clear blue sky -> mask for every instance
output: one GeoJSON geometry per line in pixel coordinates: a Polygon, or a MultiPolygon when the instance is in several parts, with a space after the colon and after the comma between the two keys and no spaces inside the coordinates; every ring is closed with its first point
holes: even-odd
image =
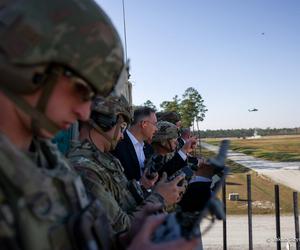
{"type": "MultiPolygon", "coordinates": [[[[176,95],[181,96],[188,87],[193,86],[201,94],[208,109],[205,120],[199,124],[201,129],[261,128],[300,127],[300,0],[161,0],[125,0],[128,55],[131,61],[131,79],[134,84],[133,89],[133,104],[142,104],[149,98],[158,108],[161,101],[170,100],[176,95]],[[258,112],[248,112],[248,108],[258,108],[258,112]]],[[[97,0],[110,17],[124,39],[123,29],[122,0],[97,0]]]]}

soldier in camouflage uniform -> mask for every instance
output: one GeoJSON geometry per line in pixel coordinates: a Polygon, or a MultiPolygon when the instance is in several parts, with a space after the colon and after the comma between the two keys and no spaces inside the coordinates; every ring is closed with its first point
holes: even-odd
{"type": "MultiPolygon", "coordinates": [[[[163,156],[161,167],[158,171],[159,175],[162,175],[163,172],[166,172],[168,176],[170,176],[183,167],[187,165],[187,154],[193,150],[193,146],[195,142],[193,138],[187,141],[181,149],[177,151],[176,150],[178,143],[177,139],[178,135],[178,130],[177,126],[169,122],[165,121],[160,121],[157,123],[158,129],[154,135],[152,141],[152,146],[155,154],[158,154],[163,156]]],[[[147,164],[151,164],[153,157],[151,157],[147,164]]]]}
{"type": "MultiPolygon", "coordinates": [[[[171,111],[167,111],[165,112],[160,112],[156,113],[158,122],[159,121],[166,121],[171,123],[175,125],[178,129],[178,137],[177,139],[179,142],[177,146],[176,151],[178,151],[184,146],[185,142],[182,142],[181,139],[181,116],[177,112],[171,111]]],[[[170,159],[174,156],[175,151],[171,153],[168,153],[165,157],[165,158],[170,159]]]]}
{"type": "Polygon", "coordinates": [[[176,125],[167,121],[159,121],[157,124],[157,131],[154,135],[152,139],[152,147],[153,145],[155,151],[159,151],[162,155],[163,154],[169,153],[175,151],[177,145],[177,141],[174,139],[177,139],[178,133],[178,129],[176,125]]]}
{"type": "Polygon", "coordinates": [[[163,207],[165,203],[170,204],[169,195],[175,196],[183,190],[177,190],[175,183],[179,181],[180,177],[170,183],[160,182],[155,186],[154,191],[146,198],[142,190],[139,185],[135,185],[140,191],[141,198],[134,196],[129,188],[132,183],[128,181],[124,173],[124,170],[119,160],[108,152],[114,149],[118,141],[123,135],[124,130],[131,119],[131,110],[125,98],[112,98],[105,100],[98,96],[93,102],[90,122],[83,125],[81,129],[81,138],[83,141],[74,147],[67,155],[72,164],[80,173],[88,190],[92,196],[101,200],[116,233],[130,228],[131,223],[140,207],[136,207],[142,202],[144,204],[148,202],[159,204],[163,207]],[[166,196],[166,192],[170,193],[166,196]]]}
{"type": "MultiPolygon", "coordinates": [[[[49,1],[29,0],[8,0],[0,2],[0,117],[0,249],[27,249],[31,250],[66,249],[112,249],[110,245],[109,228],[98,201],[89,202],[80,178],[71,170],[62,157],[47,139],[52,137],[59,129],[68,128],[76,119],[85,120],[89,118],[91,99],[95,92],[106,95],[116,89],[126,71],[124,66],[122,45],[116,31],[108,18],[94,1],[53,0],[49,1]],[[36,137],[45,139],[34,139],[36,137]]],[[[133,244],[130,249],[136,249],[133,244]]]]}
{"type": "Polygon", "coordinates": [[[92,1],[51,0],[53,1],[26,0],[28,1],[1,1],[0,6],[0,104],[1,108],[0,137],[0,249],[27,249],[31,250],[52,249],[100,249],[99,241],[102,249],[110,249],[108,224],[97,200],[91,204],[87,197],[81,180],[69,167],[55,148],[47,139],[52,137],[58,130],[68,128],[76,119],[85,120],[89,118],[91,99],[96,91],[104,96],[110,93],[121,78],[124,66],[122,45],[119,36],[105,13],[92,1]]]}

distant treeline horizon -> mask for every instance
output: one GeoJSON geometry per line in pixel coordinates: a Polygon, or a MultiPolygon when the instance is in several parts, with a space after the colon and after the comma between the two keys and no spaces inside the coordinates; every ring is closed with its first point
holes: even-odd
{"type": "Polygon", "coordinates": [[[259,128],[241,129],[230,129],[222,130],[224,129],[214,130],[200,130],[199,134],[198,131],[193,132],[202,138],[216,138],[231,137],[235,137],[242,138],[249,137],[254,135],[254,132],[256,129],[257,135],[263,136],[284,135],[300,135],[300,127],[295,127],[297,128],[269,128],[263,129],[259,128]]]}

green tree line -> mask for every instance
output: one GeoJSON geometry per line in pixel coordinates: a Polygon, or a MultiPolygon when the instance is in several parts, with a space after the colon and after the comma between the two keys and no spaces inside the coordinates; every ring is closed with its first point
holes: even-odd
{"type": "MultiPolygon", "coordinates": [[[[180,98],[176,94],[171,101],[163,101],[160,105],[161,111],[174,111],[178,113],[181,117],[181,122],[183,127],[191,127],[195,123],[198,127],[198,122],[203,121],[205,117],[205,114],[208,110],[204,104],[204,101],[202,97],[196,89],[192,87],[186,89],[181,98],[180,98]]],[[[157,107],[153,104],[151,100],[148,100],[142,105],[150,107],[158,111],[157,107]]],[[[198,131],[200,129],[197,127],[198,131]]]]}
{"type": "Polygon", "coordinates": [[[253,136],[254,132],[254,130],[256,130],[258,135],[264,136],[279,135],[295,135],[300,134],[300,127],[296,127],[298,128],[270,128],[262,129],[258,128],[256,129],[252,128],[248,129],[237,129],[217,130],[200,130],[200,134],[201,138],[215,138],[234,137],[241,138],[253,136]]]}

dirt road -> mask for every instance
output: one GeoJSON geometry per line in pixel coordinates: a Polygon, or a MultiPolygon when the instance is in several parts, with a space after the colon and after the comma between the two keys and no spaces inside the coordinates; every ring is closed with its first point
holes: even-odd
{"type": "MultiPolygon", "coordinates": [[[[240,153],[229,150],[228,154],[228,158],[231,160],[235,161],[235,162],[253,170],[268,177],[274,181],[278,183],[283,184],[299,192],[300,192],[300,162],[274,162],[265,160],[257,159],[257,158],[240,153]]],[[[211,151],[218,152],[218,146],[211,145],[201,141],[201,146],[211,151]]]]}

